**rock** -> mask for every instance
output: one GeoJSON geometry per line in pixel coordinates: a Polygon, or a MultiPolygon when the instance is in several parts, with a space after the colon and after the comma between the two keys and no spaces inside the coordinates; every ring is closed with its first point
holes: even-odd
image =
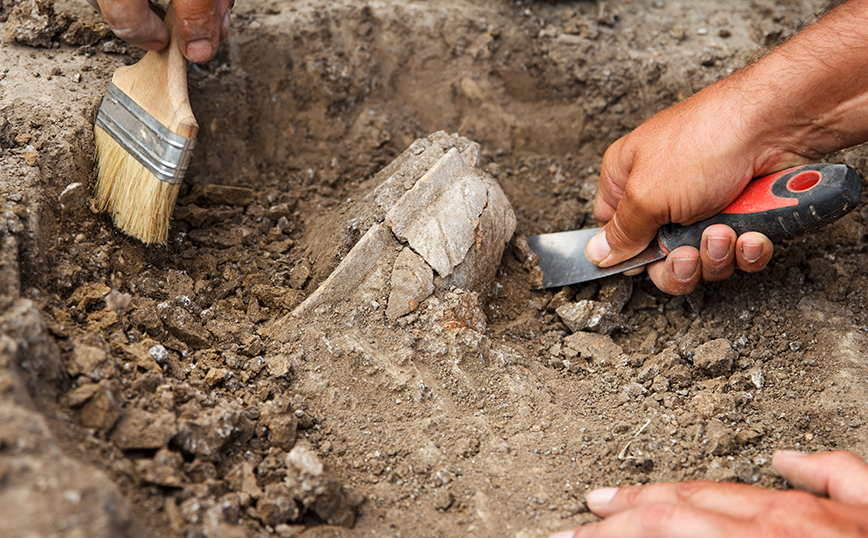
{"type": "Polygon", "coordinates": [[[164,447],[160,449],[152,460],[148,459],[139,459],[135,461],[135,466],[136,472],[142,482],[154,484],[165,487],[178,488],[184,487],[186,481],[181,471],[183,463],[183,457],[178,453],[170,450],[164,447]]]}
{"type": "Polygon", "coordinates": [[[52,47],[52,41],[58,30],[55,25],[56,19],[53,6],[55,0],[20,0],[10,14],[3,28],[3,38],[7,43],[15,42],[30,46],[48,48],[52,47]]]}
{"type": "Polygon", "coordinates": [[[697,413],[706,418],[710,418],[733,410],[735,406],[735,402],[730,394],[715,393],[708,391],[698,391],[691,400],[691,408],[697,413]]]}
{"type": "Polygon", "coordinates": [[[197,456],[207,460],[216,459],[222,449],[234,442],[242,444],[251,438],[253,431],[253,426],[243,411],[236,404],[221,403],[219,406],[201,411],[195,418],[183,418],[178,421],[177,432],[171,441],[173,445],[189,456],[197,456]]]}
{"type": "Polygon", "coordinates": [[[608,334],[617,329],[624,329],[626,324],[624,318],[617,313],[609,304],[588,300],[583,300],[575,303],[568,303],[558,307],[556,311],[558,315],[573,332],[584,331],[589,331],[602,334],[608,334]]]}
{"type": "Polygon", "coordinates": [[[696,348],[693,359],[694,365],[704,370],[713,376],[728,376],[732,371],[733,365],[738,356],[738,352],[733,347],[730,341],[722,338],[709,341],[696,348]]]}
{"type": "Polygon", "coordinates": [[[232,468],[225,477],[231,489],[237,492],[246,494],[255,499],[259,499],[263,493],[257,483],[255,471],[253,465],[246,461],[242,461],[232,468]]]}
{"type": "Polygon", "coordinates": [[[206,329],[185,309],[171,306],[167,303],[160,303],[158,307],[160,318],[166,325],[170,333],[183,342],[195,348],[205,348],[210,347],[211,343],[214,339],[213,335],[206,329]]]}
{"type": "Polygon", "coordinates": [[[285,377],[293,372],[293,362],[291,358],[283,354],[280,354],[265,358],[265,365],[270,377],[279,378],[285,377]]]}
{"type": "Polygon", "coordinates": [[[708,442],[705,449],[711,454],[719,456],[729,454],[736,446],[735,434],[721,422],[717,419],[709,420],[706,430],[706,435],[708,442]]]}
{"type": "Polygon", "coordinates": [[[621,312],[630,299],[633,293],[633,278],[622,274],[617,274],[605,278],[601,280],[601,286],[598,295],[598,301],[609,305],[610,309],[616,314],[621,312]]]}
{"type": "Polygon", "coordinates": [[[114,361],[110,355],[104,350],[100,348],[88,345],[78,344],[74,348],[68,369],[71,374],[76,375],[84,375],[89,377],[95,381],[112,377],[116,374],[116,369],[114,361]]]}
{"type": "Polygon", "coordinates": [[[753,427],[739,431],[736,435],[736,441],[740,446],[751,445],[755,444],[765,435],[762,427],[758,425],[753,426],[753,427]]]}
{"type": "Polygon", "coordinates": [[[221,384],[232,376],[232,372],[225,368],[210,368],[204,379],[205,384],[209,387],[215,387],[221,384]]]}
{"type": "Polygon", "coordinates": [[[614,365],[618,357],[623,354],[623,350],[608,336],[583,332],[578,332],[564,338],[564,346],[575,351],[583,358],[598,364],[607,364],[614,365]]]}
{"type": "Polygon", "coordinates": [[[309,262],[306,260],[301,260],[291,271],[289,281],[290,287],[297,289],[301,289],[307,281],[310,275],[310,271],[311,267],[309,262]]]}
{"type": "Polygon", "coordinates": [[[111,434],[110,439],[117,447],[123,450],[156,450],[164,447],[168,441],[176,432],[175,414],[165,411],[153,413],[138,409],[130,409],[123,414],[111,434]]]}
{"type": "Polygon", "coordinates": [[[287,451],[291,450],[295,444],[298,425],[298,419],[288,404],[278,397],[270,403],[271,405],[265,406],[265,411],[262,416],[262,422],[268,427],[268,436],[269,440],[274,446],[287,451]]]}
{"type": "MultiPolygon", "coordinates": [[[[377,176],[387,178],[366,197],[361,207],[353,207],[354,219],[346,224],[343,241],[329,238],[328,245],[355,241],[350,232],[364,233],[336,268],[313,294],[291,313],[294,318],[314,309],[321,313],[346,313],[373,305],[376,309],[386,298],[388,318],[393,321],[408,313],[438,288],[444,291],[453,287],[482,292],[493,279],[506,245],[515,229],[515,217],[500,186],[475,164],[478,144],[436,133],[427,139],[416,142],[377,176]]],[[[338,256],[339,252],[329,252],[311,257],[338,256]]]]}
{"type": "Polygon", "coordinates": [[[50,430],[45,418],[37,412],[4,399],[0,408],[0,443],[3,447],[0,459],[0,536],[11,538],[37,536],[108,538],[128,536],[136,524],[129,505],[115,483],[99,468],[67,457],[50,430]]]}
{"type": "Polygon", "coordinates": [[[110,27],[103,21],[92,18],[74,20],[60,37],[61,41],[70,46],[79,46],[94,45],[112,35],[110,27]]]}
{"type": "Polygon", "coordinates": [[[355,521],[355,511],[362,501],[361,496],[354,492],[346,490],[326,472],[322,463],[313,451],[304,443],[299,443],[287,456],[287,470],[286,483],[293,496],[297,500],[307,509],[311,510],[330,525],[335,525],[351,528],[355,521]]]}
{"type": "Polygon", "coordinates": [[[121,293],[116,290],[111,290],[108,295],[105,296],[105,301],[106,309],[121,314],[125,313],[128,309],[132,301],[132,295],[125,293],[121,293]]]}
{"type": "Polygon", "coordinates": [[[275,526],[282,523],[300,520],[301,512],[292,495],[288,487],[284,484],[268,484],[263,494],[258,501],[256,507],[256,513],[258,518],[266,525],[275,526]]]}
{"type": "Polygon", "coordinates": [[[121,407],[123,399],[120,387],[116,380],[102,380],[94,388],[87,391],[89,395],[75,413],[76,421],[86,428],[92,428],[102,431],[109,431],[121,416],[121,407]]]}
{"type": "Polygon", "coordinates": [[[111,288],[103,283],[99,282],[86,284],[78,288],[66,301],[67,305],[74,305],[79,312],[86,312],[91,308],[104,301],[105,296],[110,293],[111,288]]]}
{"type": "Polygon", "coordinates": [[[394,264],[390,280],[391,287],[386,314],[387,318],[393,321],[402,316],[415,310],[420,303],[434,292],[433,271],[423,258],[408,248],[404,248],[398,256],[394,264]]]}
{"type": "Polygon", "coordinates": [[[440,489],[434,493],[433,506],[436,510],[445,511],[449,509],[454,502],[454,498],[453,494],[449,491],[444,489],[440,489]]]}

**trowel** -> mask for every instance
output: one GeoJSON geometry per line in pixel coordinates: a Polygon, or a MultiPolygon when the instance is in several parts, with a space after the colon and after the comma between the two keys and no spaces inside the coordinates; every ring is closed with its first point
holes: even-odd
{"type": "Polygon", "coordinates": [[[640,254],[615,266],[600,268],[587,259],[584,252],[586,244],[601,228],[594,228],[532,236],[527,238],[528,244],[538,259],[538,264],[542,272],[542,285],[537,287],[549,288],[585,282],[633,269],[664,258],[675,248],[685,245],[700,246],[702,233],[709,225],[722,224],[730,226],[738,234],[753,231],[763,233],[773,241],[795,237],[834,222],[852,210],[860,200],[861,180],[854,168],[841,164],[822,163],[796,167],[753,179],[740,196],[719,214],[688,226],[669,224],[659,229],[656,239],[640,254]]]}

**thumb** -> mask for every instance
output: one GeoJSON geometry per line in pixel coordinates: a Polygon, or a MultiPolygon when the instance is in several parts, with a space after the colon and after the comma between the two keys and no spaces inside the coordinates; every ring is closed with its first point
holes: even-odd
{"type": "Polygon", "coordinates": [[[222,17],[216,0],[175,0],[176,24],[181,50],[185,57],[190,61],[196,63],[206,62],[214,57],[220,40],[221,33],[222,17]]]}
{"type": "Polygon", "coordinates": [[[846,504],[868,504],[868,463],[853,452],[839,451],[808,455],[791,451],[777,451],[773,457],[773,465],[777,471],[795,487],[846,504]]]}
{"type": "Polygon", "coordinates": [[[585,254],[590,261],[603,267],[608,267],[629,259],[644,250],[657,233],[659,226],[656,218],[645,210],[640,204],[636,204],[628,190],[620,200],[611,220],[593,237],[588,242],[585,249],[585,254]]]}

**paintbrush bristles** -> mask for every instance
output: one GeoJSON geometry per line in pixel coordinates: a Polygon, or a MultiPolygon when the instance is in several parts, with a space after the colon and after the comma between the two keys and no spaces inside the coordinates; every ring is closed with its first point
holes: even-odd
{"type": "Polygon", "coordinates": [[[96,126],[94,130],[96,150],[96,164],[98,172],[95,194],[99,209],[110,213],[116,226],[126,233],[148,244],[166,244],[170,219],[178,196],[179,185],[174,185],[160,180],[100,127],[96,126]]]}

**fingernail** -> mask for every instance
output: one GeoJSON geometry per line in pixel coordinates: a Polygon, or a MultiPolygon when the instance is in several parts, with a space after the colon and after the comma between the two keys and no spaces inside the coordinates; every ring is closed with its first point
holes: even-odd
{"type": "Polygon", "coordinates": [[[224,15],[222,23],[223,28],[226,33],[229,31],[231,23],[231,15],[229,11],[227,11],[224,15]]]}
{"type": "Polygon", "coordinates": [[[745,244],[742,249],[745,260],[751,263],[755,262],[761,257],[762,253],[762,245],[754,244],[745,244]]]}
{"type": "Polygon", "coordinates": [[[607,242],[605,229],[603,229],[592,237],[588,242],[585,249],[586,255],[591,262],[595,264],[598,264],[608,257],[611,252],[611,248],[607,242]]]}
{"type": "Polygon", "coordinates": [[[708,237],[707,242],[708,247],[707,252],[708,256],[713,260],[718,261],[724,261],[729,252],[730,240],[724,237],[708,237]]]}
{"type": "Polygon", "coordinates": [[[676,277],[682,280],[688,280],[693,277],[697,266],[697,260],[694,258],[678,258],[673,261],[673,268],[676,277]]]}
{"type": "Polygon", "coordinates": [[[198,40],[192,41],[187,44],[187,53],[186,55],[189,60],[195,63],[204,62],[210,59],[214,54],[214,47],[207,39],[200,39],[198,40]]]}
{"type": "Polygon", "coordinates": [[[618,492],[618,488],[599,488],[588,493],[585,500],[589,508],[593,511],[604,506],[610,502],[618,492]]]}

